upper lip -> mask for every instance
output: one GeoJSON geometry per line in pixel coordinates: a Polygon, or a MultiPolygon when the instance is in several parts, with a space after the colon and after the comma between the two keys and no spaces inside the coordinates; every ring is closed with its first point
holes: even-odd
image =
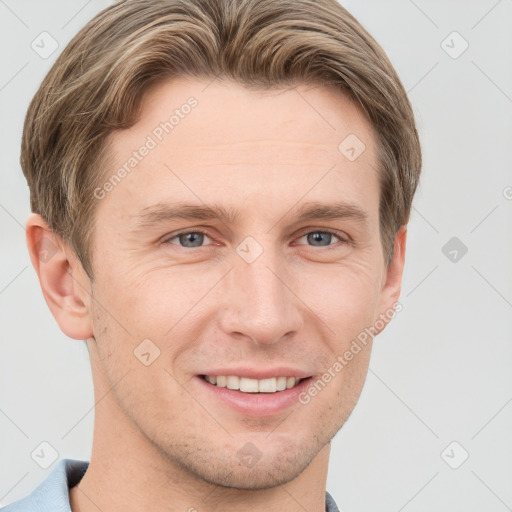
{"type": "Polygon", "coordinates": [[[280,367],[260,369],[246,367],[230,368],[221,368],[204,371],[201,375],[216,376],[236,376],[257,379],[263,379],[275,377],[287,377],[306,378],[312,376],[312,373],[296,368],[281,366],[280,367]]]}

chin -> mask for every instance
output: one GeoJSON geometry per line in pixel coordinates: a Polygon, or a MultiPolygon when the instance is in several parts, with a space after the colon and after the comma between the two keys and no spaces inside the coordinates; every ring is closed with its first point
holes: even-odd
{"type": "Polygon", "coordinates": [[[211,484],[228,489],[247,490],[255,490],[268,489],[285,484],[293,480],[303,472],[311,463],[323,446],[320,440],[316,438],[309,443],[299,444],[282,439],[279,444],[269,443],[260,450],[256,449],[255,444],[249,442],[243,447],[247,450],[241,454],[242,450],[233,450],[233,446],[221,448],[220,453],[209,452],[206,458],[204,450],[200,454],[188,452],[187,457],[181,457],[180,464],[196,477],[211,484]],[[248,453],[253,454],[253,459],[240,456],[248,453]]]}
{"type": "Polygon", "coordinates": [[[248,490],[255,490],[268,489],[288,483],[297,477],[297,476],[308,467],[310,460],[298,465],[297,460],[294,465],[270,461],[265,462],[259,461],[257,465],[251,468],[229,467],[213,467],[214,471],[203,472],[197,475],[202,479],[210,483],[227,489],[248,490]]]}

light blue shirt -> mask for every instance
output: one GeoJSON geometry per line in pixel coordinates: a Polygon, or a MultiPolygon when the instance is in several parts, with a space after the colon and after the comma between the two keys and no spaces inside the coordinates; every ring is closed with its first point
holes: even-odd
{"type": "MultiPolygon", "coordinates": [[[[69,459],[62,459],[43,482],[27,496],[0,509],[0,512],[72,512],[70,507],[69,496],[69,489],[79,483],[88,468],[89,462],[85,461],[69,459]]],[[[328,492],[326,492],[326,512],[339,512],[338,507],[328,492]]]]}

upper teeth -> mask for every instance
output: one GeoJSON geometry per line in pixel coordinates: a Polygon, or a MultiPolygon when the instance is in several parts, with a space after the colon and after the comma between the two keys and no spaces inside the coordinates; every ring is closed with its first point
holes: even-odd
{"type": "Polygon", "coordinates": [[[262,379],[256,379],[234,376],[209,376],[205,376],[207,381],[220,387],[226,387],[233,390],[238,390],[243,392],[254,393],[260,392],[269,393],[280,391],[294,387],[301,380],[294,377],[277,377],[262,379]]]}

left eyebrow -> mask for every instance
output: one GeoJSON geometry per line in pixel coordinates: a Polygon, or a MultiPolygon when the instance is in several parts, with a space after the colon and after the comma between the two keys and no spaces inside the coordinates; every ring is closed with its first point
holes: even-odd
{"type": "MultiPolygon", "coordinates": [[[[178,203],[171,204],[165,203],[157,203],[141,210],[137,216],[136,229],[142,229],[178,219],[185,220],[213,220],[217,219],[227,224],[234,224],[241,213],[235,208],[227,209],[219,204],[205,205],[178,203]]],[[[368,224],[368,213],[356,204],[344,202],[325,203],[317,202],[309,202],[301,205],[296,214],[296,223],[314,219],[327,220],[350,219],[363,224],[368,224]]]]}
{"type": "Polygon", "coordinates": [[[327,220],[336,220],[345,218],[354,220],[361,223],[366,224],[368,223],[368,216],[367,212],[357,205],[352,203],[340,202],[330,203],[310,202],[304,204],[298,209],[297,220],[299,222],[306,220],[316,219],[327,220]]]}

